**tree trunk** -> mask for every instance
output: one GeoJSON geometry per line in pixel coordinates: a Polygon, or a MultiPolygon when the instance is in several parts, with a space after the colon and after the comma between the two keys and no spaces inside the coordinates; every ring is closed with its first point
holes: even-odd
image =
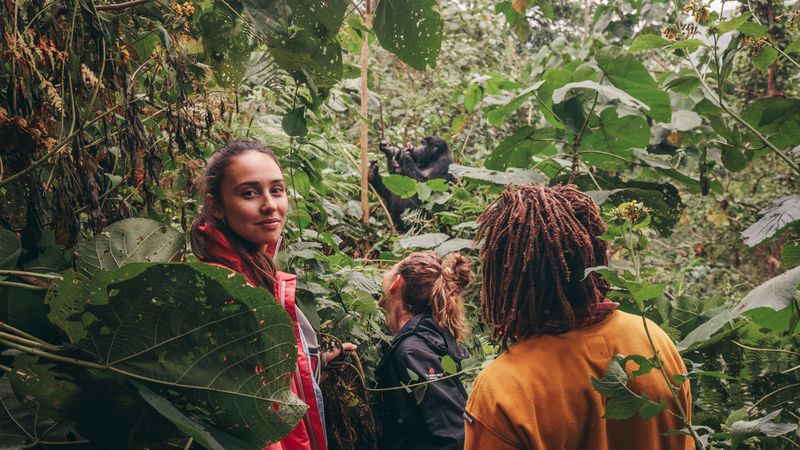
{"type": "MultiPolygon", "coordinates": [[[[368,182],[368,162],[367,158],[368,146],[368,66],[369,44],[369,35],[365,32],[363,38],[360,55],[361,75],[361,109],[360,130],[361,162],[361,195],[362,223],[369,223],[368,182]]],[[[366,0],[366,7],[364,17],[366,29],[371,29],[372,15],[371,0],[366,0]]]]}
{"type": "MultiPolygon", "coordinates": [[[[778,95],[779,91],[776,80],[776,71],[775,62],[769,66],[767,74],[767,86],[766,97],[772,97],[778,95]]],[[[773,25],[775,24],[775,12],[772,0],[767,0],[766,7],[768,30],[771,39],[773,25]]]]}

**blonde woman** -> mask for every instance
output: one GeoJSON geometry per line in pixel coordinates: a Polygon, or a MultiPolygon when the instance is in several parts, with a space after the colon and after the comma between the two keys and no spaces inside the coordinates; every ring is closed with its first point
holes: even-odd
{"type": "Polygon", "coordinates": [[[383,293],[379,305],[385,310],[388,326],[395,339],[385,351],[376,371],[379,388],[391,388],[383,392],[381,421],[383,434],[380,448],[390,450],[462,449],[464,442],[463,414],[467,396],[458,376],[452,377],[443,369],[442,358],[448,357],[456,363],[457,371],[461,368],[460,363],[468,354],[460,342],[467,331],[460,294],[473,277],[468,259],[461,255],[453,254],[443,259],[431,252],[411,254],[386,273],[383,280],[383,293]],[[401,387],[405,385],[429,381],[419,402],[419,394],[401,387]]]}

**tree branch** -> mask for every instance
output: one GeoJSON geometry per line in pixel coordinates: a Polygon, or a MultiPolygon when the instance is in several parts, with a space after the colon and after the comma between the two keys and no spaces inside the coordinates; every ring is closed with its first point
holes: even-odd
{"type": "Polygon", "coordinates": [[[97,11],[114,11],[124,9],[141,5],[149,2],[153,0],[132,0],[130,1],[116,4],[106,5],[98,5],[95,7],[97,11]]]}

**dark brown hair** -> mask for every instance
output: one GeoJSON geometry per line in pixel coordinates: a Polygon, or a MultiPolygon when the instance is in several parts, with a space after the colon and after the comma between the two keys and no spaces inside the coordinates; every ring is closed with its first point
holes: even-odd
{"type": "Polygon", "coordinates": [[[572,185],[558,185],[553,187],[525,185],[515,188],[509,186],[491,208],[480,215],[476,240],[486,238],[481,250],[482,278],[481,306],[484,320],[493,325],[495,338],[507,349],[509,339],[514,340],[538,334],[555,334],[568,331],[574,327],[577,321],[591,315],[591,305],[601,302],[609,289],[609,284],[594,272],[584,278],[585,269],[607,264],[607,244],[599,237],[607,230],[598,208],[591,198],[572,185]]]}
{"type": "Polygon", "coordinates": [[[466,257],[459,254],[449,254],[444,260],[434,253],[430,252],[417,252],[410,255],[402,260],[398,265],[398,273],[402,278],[404,283],[401,295],[406,310],[414,314],[431,312],[434,320],[441,328],[449,330],[458,342],[466,335],[467,328],[460,296],[461,291],[470,283],[473,277],[469,261],[466,257]]]}
{"type": "MultiPolygon", "coordinates": [[[[249,273],[245,274],[253,280],[257,286],[264,287],[274,294],[274,283],[277,269],[271,257],[265,254],[262,249],[233,232],[224,219],[220,220],[212,215],[210,209],[204,207],[197,220],[193,223],[190,234],[190,239],[193,252],[201,261],[214,262],[226,265],[226,261],[220,260],[217,255],[210,252],[205,235],[197,229],[205,223],[210,223],[221,231],[225,236],[233,249],[238,255],[249,273]]],[[[233,158],[252,151],[262,153],[271,157],[278,163],[274,152],[262,144],[254,141],[234,141],[225,145],[210,157],[207,163],[205,182],[205,194],[209,194],[222,206],[221,186],[225,173],[233,158]]],[[[230,268],[236,270],[235,266],[230,268]]]]}

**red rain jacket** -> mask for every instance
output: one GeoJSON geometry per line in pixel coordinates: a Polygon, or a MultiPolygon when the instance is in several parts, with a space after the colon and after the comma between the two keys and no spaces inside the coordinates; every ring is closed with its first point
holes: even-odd
{"type": "MultiPolygon", "coordinates": [[[[264,450],[327,450],[326,436],[324,427],[322,398],[316,381],[313,375],[317,369],[318,363],[317,358],[310,356],[306,340],[312,337],[305,337],[303,331],[298,323],[308,323],[295,303],[296,276],[278,271],[276,277],[275,296],[291,317],[293,322],[298,352],[297,368],[292,379],[291,390],[308,405],[307,412],[294,430],[280,442],[266,446],[264,450]]],[[[221,265],[244,275],[251,284],[255,284],[238,255],[232,248],[224,234],[210,223],[204,223],[197,228],[205,235],[208,246],[208,251],[212,253],[221,261],[221,265]]],[[[277,244],[267,248],[273,258],[277,250],[277,244]]]]}

